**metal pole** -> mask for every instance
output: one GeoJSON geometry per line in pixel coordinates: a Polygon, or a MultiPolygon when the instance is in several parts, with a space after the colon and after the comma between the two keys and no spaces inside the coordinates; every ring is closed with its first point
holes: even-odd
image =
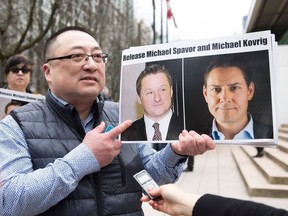
{"type": "Polygon", "coordinates": [[[152,26],[153,34],[153,44],[157,43],[156,42],[156,35],[155,20],[155,0],[152,0],[153,10],[153,22],[152,26]]]}
{"type": "Polygon", "coordinates": [[[163,0],[161,0],[161,43],[163,43],[163,0]]]}

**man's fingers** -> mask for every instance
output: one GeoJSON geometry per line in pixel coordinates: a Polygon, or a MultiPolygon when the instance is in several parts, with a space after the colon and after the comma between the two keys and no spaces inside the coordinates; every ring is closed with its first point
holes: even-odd
{"type": "Polygon", "coordinates": [[[103,122],[101,122],[100,125],[99,125],[93,130],[99,133],[102,133],[103,132],[105,127],[105,123],[103,122]]]}
{"type": "Polygon", "coordinates": [[[114,128],[112,129],[108,132],[107,133],[111,138],[115,138],[129,127],[131,126],[132,122],[131,120],[127,120],[123,122],[114,128]]]}
{"type": "Polygon", "coordinates": [[[153,189],[148,191],[149,194],[153,196],[160,196],[161,195],[160,191],[160,187],[153,189]]]}
{"type": "Polygon", "coordinates": [[[143,195],[145,196],[141,197],[141,199],[139,199],[143,202],[146,202],[150,200],[150,199],[147,195],[143,195]]]}
{"type": "Polygon", "coordinates": [[[200,135],[206,140],[206,146],[208,150],[212,150],[216,148],[216,144],[215,143],[212,139],[212,138],[205,134],[200,135]]]}
{"type": "Polygon", "coordinates": [[[190,131],[189,134],[192,135],[190,136],[194,138],[195,146],[196,144],[197,154],[201,154],[205,152],[207,149],[206,145],[206,141],[203,137],[203,136],[200,135],[194,131],[190,131]]]}

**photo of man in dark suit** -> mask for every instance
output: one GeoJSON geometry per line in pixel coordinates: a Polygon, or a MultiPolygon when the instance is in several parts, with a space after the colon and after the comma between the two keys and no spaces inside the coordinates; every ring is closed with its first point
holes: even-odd
{"type": "MultiPolygon", "coordinates": [[[[255,83],[252,81],[251,70],[246,61],[242,58],[226,55],[222,55],[214,59],[208,66],[204,75],[203,95],[208,106],[209,112],[213,115],[214,119],[212,123],[211,134],[214,140],[245,139],[273,138],[273,127],[262,123],[253,118],[251,114],[247,111],[249,103],[253,98],[255,90],[255,83]]],[[[257,153],[256,157],[260,157],[263,156],[263,147],[257,147],[257,153]]]]}
{"type": "Polygon", "coordinates": [[[121,136],[121,141],[152,141],[159,142],[169,140],[178,140],[178,137],[184,128],[183,117],[175,114],[171,109],[172,105],[173,91],[172,79],[168,71],[165,67],[158,64],[153,64],[146,67],[140,74],[137,79],[136,83],[137,101],[143,107],[144,113],[143,117],[133,122],[133,123],[121,136]]]}

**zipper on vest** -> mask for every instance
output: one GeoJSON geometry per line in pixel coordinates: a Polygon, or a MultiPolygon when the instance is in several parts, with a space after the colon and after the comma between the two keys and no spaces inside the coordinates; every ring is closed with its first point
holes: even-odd
{"type": "Polygon", "coordinates": [[[126,173],[124,165],[122,158],[122,156],[121,158],[119,154],[118,157],[117,155],[120,164],[121,174],[122,180],[121,178],[122,184],[122,186],[126,186],[126,173]]]}
{"type": "Polygon", "coordinates": [[[98,216],[104,216],[103,207],[103,202],[101,186],[102,184],[100,176],[100,174],[98,171],[96,174],[95,172],[94,179],[94,183],[96,191],[96,194],[95,195],[97,199],[97,206],[98,216]]]}

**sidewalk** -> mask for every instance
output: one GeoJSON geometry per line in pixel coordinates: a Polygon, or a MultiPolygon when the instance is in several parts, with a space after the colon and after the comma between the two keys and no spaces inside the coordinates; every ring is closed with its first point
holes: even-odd
{"type": "MultiPolygon", "coordinates": [[[[256,197],[251,197],[248,193],[244,182],[242,178],[235,162],[232,156],[232,149],[235,148],[234,146],[218,145],[216,149],[214,150],[195,157],[194,166],[194,172],[183,172],[180,178],[176,184],[180,186],[184,190],[188,192],[204,194],[202,193],[209,193],[223,196],[255,201],[279,208],[282,208],[288,210],[288,198],[256,197]]],[[[146,216],[161,216],[166,215],[156,211],[151,208],[148,204],[144,203],[143,208],[146,216]]]]}

